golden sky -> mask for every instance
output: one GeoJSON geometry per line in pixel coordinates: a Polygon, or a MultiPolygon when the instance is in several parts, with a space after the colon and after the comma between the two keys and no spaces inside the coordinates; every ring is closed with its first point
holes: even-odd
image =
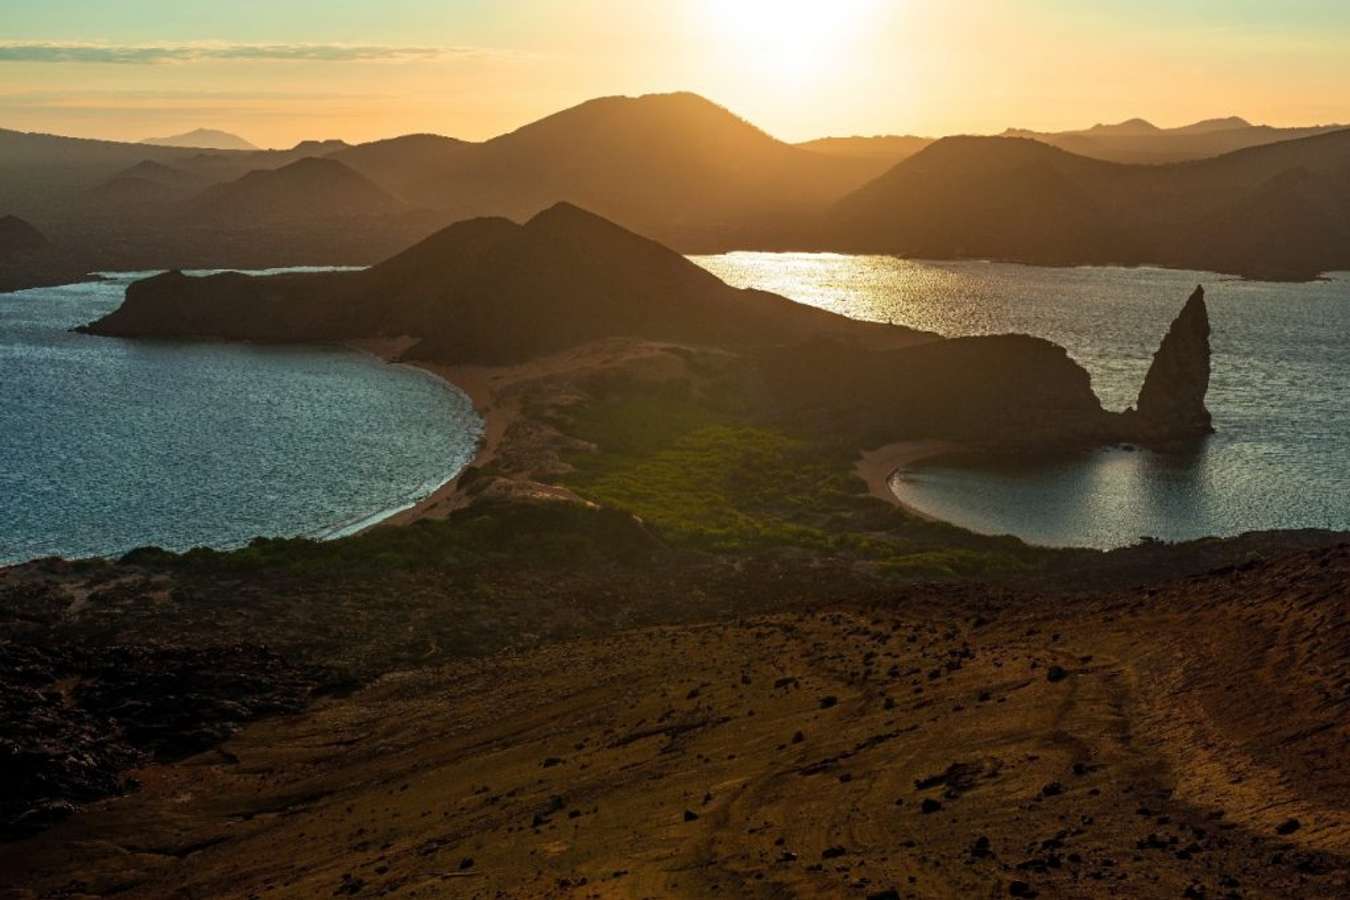
{"type": "Polygon", "coordinates": [[[1234,114],[1280,126],[1350,120],[1350,4],[1339,0],[1097,0],[692,0],[609,2],[598,0],[176,0],[6,0],[0,23],[0,127],[129,140],[211,126],[233,131],[261,145],[286,146],[302,139],[336,137],[356,141],[426,130],[468,139],[483,139],[594,96],[685,90],[700,92],[784,139],[799,140],[836,133],[993,133],[1011,125],[1052,131],[1141,116],[1163,126],[1234,114]]]}

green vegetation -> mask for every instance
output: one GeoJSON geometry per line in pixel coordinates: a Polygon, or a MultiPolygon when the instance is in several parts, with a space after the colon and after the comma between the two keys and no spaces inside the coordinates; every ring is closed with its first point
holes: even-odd
{"type": "Polygon", "coordinates": [[[626,393],[589,404],[560,426],[573,435],[596,445],[595,452],[573,454],[568,460],[576,469],[564,479],[567,486],[593,502],[633,513],[668,543],[719,553],[759,552],[774,549],[796,549],[875,562],[880,573],[897,577],[943,577],[1013,573],[1030,569],[1042,553],[1015,540],[983,538],[943,524],[922,521],[866,495],[865,483],[853,473],[854,448],[822,445],[768,427],[737,423],[730,414],[665,390],[626,393]]]}
{"type": "Polygon", "coordinates": [[[260,538],[235,551],[196,549],[179,555],[157,548],[136,549],[122,557],[122,562],[206,570],[284,570],[297,575],[378,575],[385,572],[422,568],[454,569],[472,566],[527,562],[545,565],[567,565],[615,560],[634,562],[650,557],[654,545],[650,537],[626,515],[615,511],[562,504],[534,505],[484,504],[460,511],[444,520],[423,519],[404,527],[374,529],[337,541],[260,538]]]}

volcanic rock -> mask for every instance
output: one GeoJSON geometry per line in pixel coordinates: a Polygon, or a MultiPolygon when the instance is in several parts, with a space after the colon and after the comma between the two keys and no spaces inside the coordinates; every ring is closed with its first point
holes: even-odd
{"type": "Polygon", "coordinates": [[[1140,393],[1136,410],[1131,417],[1139,429],[1141,442],[1154,444],[1197,437],[1212,433],[1211,416],[1205,404],[1210,376],[1210,326],[1202,286],[1197,286],[1165,336],[1154,358],[1140,393]]]}

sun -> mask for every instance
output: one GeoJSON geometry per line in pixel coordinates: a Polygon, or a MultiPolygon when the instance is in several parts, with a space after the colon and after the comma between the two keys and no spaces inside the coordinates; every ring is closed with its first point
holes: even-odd
{"type": "Polygon", "coordinates": [[[706,29],[748,73],[794,79],[811,77],[845,62],[849,46],[863,34],[874,19],[882,0],[704,0],[706,29]]]}

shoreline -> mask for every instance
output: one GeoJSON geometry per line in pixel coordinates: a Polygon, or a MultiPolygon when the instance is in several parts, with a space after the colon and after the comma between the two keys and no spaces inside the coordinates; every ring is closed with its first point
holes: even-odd
{"type": "Polygon", "coordinates": [[[333,538],[358,534],[380,526],[407,525],[424,518],[442,518],[464,505],[464,498],[459,489],[459,481],[467,470],[488,465],[495,456],[505,432],[520,417],[520,410],[513,405],[498,403],[498,393],[492,382],[500,377],[501,368],[481,365],[448,365],[421,361],[411,362],[398,359],[417,341],[411,338],[347,340],[343,346],[378,357],[389,365],[407,365],[441,380],[466,394],[483,423],[474,453],[467,464],[424,497],[341,535],[333,534],[333,538]]]}
{"type": "Polygon", "coordinates": [[[920,509],[902,499],[892,490],[891,485],[894,476],[921,462],[969,450],[966,445],[946,440],[927,439],[895,442],[875,449],[862,451],[859,459],[854,466],[855,473],[867,484],[868,494],[903,510],[909,514],[926,521],[950,523],[920,509]]]}

